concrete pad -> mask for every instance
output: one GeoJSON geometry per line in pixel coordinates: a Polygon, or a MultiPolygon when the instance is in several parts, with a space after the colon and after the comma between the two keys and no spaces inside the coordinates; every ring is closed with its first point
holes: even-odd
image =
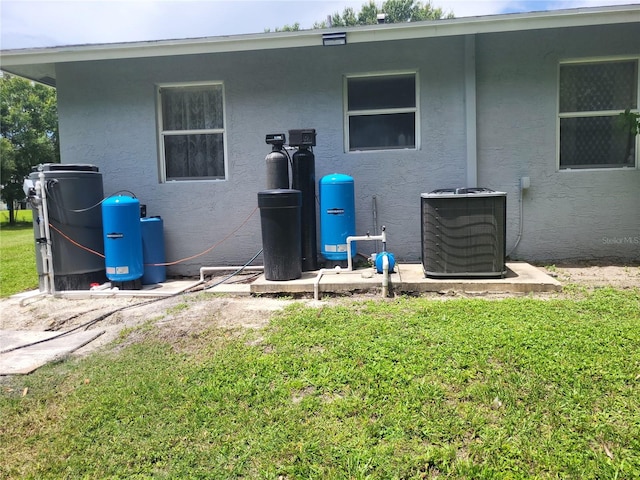
{"type": "MultiPolygon", "coordinates": [[[[523,294],[561,291],[561,283],[534,266],[524,262],[508,262],[507,267],[507,274],[505,278],[426,278],[421,264],[396,264],[395,270],[390,277],[390,291],[397,293],[411,293],[442,292],[523,294]]],[[[265,294],[314,294],[314,287],[319,271],[303,272],[301,278],[288,281],[266,281],[264,273],[251,283],[237,284],[221,284],[206,291],[236,295],[265,294]]],[[[342,293],[349,292],[379,292],[382,287],[382,274],[378,274],[374,268],[369,267],[351,272],[345,271],[327,270],[321,277],[318,285],[319,293],[328,292],[342,293]]],[[[142,290],[101,290],[56,292],[56,296],[69,298],[130,297],[165,297],[181,293],[201,284],[199,280],[169,280],[158,285],[144,286],[142,290]]],[[[36,291],[24,294],[24,300],[40,293],[36,291]]]]}
{"type": "Polygon", "coordinates": [[[507,275],[503,278],[492,278],[488,279],[478,278],[426,278],[421,264],[403,264],[398,267],[401,277],[400,285],[394,285],[394,291],[413,292],[440,292],[453,291],[465,293],[517,293],[521,294],[532,293],[554,292],[561,291],[561,283],[530,264],[523,262],[508,262],[507,267],[507,275]]]}
{"type": "Polygon", "coordinates": [[[65,356],[85,345],[105,332],[100,330],[79,331],[61,336],[61,332],[21,331],[0,330],[0,351],[5,352],[0,354],[0,375],[28,374],[45,364],[65,356]]]}
{"type": "MultiPolygon", "coordinates": [[[[340,293],[358,291],[369,291],[382,288],[382,275],[376,273],[373,267],[351,271],[331,269],[323,272],[319,284],[319,292],[335,292],[340,293]]],[[[311,272],[302,272],[301,278],[287,281],[272,281],[266,280],[264,274],[257,278],[251,285],[251,293],[256,294],[305,294],[314,292],[314,284],[319,274],[319,270],[311,272]]],[[[391,282],[400,280],[399,275],[394,273],[390,278],[391,282]]]]}
{"type": "MultiPolygon", "coordinates": [[[[142,289],[138,290],[118,290],[109,288],[92,290],[74,290],[58,291],[54,293],[55,296],[63,298],[75,298],[79,299],[86,298],[123,297],[140,297],[144,298],[167,297],[179,294],[188,290],[200,284],[199,280],[188,279],[182,280],[172,280],[157,284],[149,285],[143,285],[142,289]]],[[[11,297],[17,299],[22,302],[41,295],[45,295],[45,293],[36,290],[15,295],[11,297]]]]}
{"type": "Polygon", "coordinates": [[[317,272],[302,272],[301,278],[287,281],[272,281],[266,280],[264,274],[260,275],[250,286],[250,290],[252,294],[273,294],[304,293],[313,292],[313,283],[317,275],[317,272]]]}
{"type": "Polygon", "coordinates": [[[250,284],[224,284],[224,283],[211,288],[205,290],[208,292],[215,293],[228,294],[236,296],[250,296],[251,292],[250,284]]]}
{"type": "MultiPolygon", "coordinates": [[[[382,285],[383,275],[376,272],[374,268],[367,268],[365,269],[359,269],[354,272],[348,272],[334,273],[334,271],[326,273],[321,277],[319,285],[319,293],[328,292],[334,292],[341,293],[362,291],[365,292],[374,292],[381,291],[382,285]]],[[[391,286],[398,284],[400,281],[400,277],[398,273],[392,273],[389,278],[391,286]]],[[[311,293],[313,293],[313,283],[312,285],[311,293]]]]}
{"type": "MultiPolygon", "coordinates": [[[[530,264],[522,262],[509,262],[507,266],[507,274],[505,278],[470,278],[466,279],[452,278],[435,279],[425,277],[421,264],[397,264],[394,272],[390,277],[390,290],[396,293],[409,292],[436,292],[453,291],[465,293],[516,293],[520,294],[561,291],[561,283],[530,264]]],[[[320,277],[319,292],[335,292],[340,293],[349,292],[380,291],[382,282],[382,275],[375,272],[374,268],[366,268],[350,272],[342,271],[338,274],[335,270],[326,272],[320,277]]],[[[251,284],[250,292],[254,294],[313,294],[314,284],[319,272],[303,272],[301,278],[289,281],[267,281],[263,274],[251,284]]]]}

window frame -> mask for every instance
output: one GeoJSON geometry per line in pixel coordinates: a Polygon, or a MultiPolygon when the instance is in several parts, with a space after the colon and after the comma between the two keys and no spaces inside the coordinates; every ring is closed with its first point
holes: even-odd
{"type": "Polygon", "coordinates": [[[156,126],[158,146],[159,178],[159,183],[173,183],[208,182],[226,182],[229,178],[228,166],[227,125],[226,115],[227,113],[226,103],[225,86],[223,81],[202,81],[200,82],[184,82],[164,83],[156,84],[156,126]],[[217,86],[221,87],[222,103],[222,120],[223,128],[207,129],[164,130],[163,120],[162,89],[176,89],[194,87],[202,87],[217,86]],[[224,177],[220,178],[208,177],[197,177],[167,178],[167,169],[164,136],[179,135],[197,135],[199,134],[222,134],[223,148],[223,153],[224,177]]]}
{"type": "Polygon", "coordinates": [[[609,63],[629,61],[634,61],[637,63],[636,74],[636,107],[629,110],[635,113],[640,113],[640,56],[633,56],[626,55],[624,56],[590,57],[582,58],[565,59],[558,62],[556,83],[557,87],[556,110],[556,170],[559,172],[599,172],[627,170],[634,170],[640,168],[640,135],[636,135],[635,142],[635,156],[633,165],[591,166],[569,166],[563,167],[560,162],[561,146],[561,120],[567,118],[583,118],[604,117],[613,116],[623,112],[623,110],[603,110],[572,112],[561,112],[560,107],[561,103],[560,92],[561,68],[566,65],[586,65],[602,63],[609,63]]]}
{"type": "Polygon", "coordinates": [[[347,74],[343,76],[343,124],[344,152],[350,154],[357,154],[375,152],[406,151],[415,151],[420,150],[421,143],[420,134],[420,90],[419,71],[415,70],[399,70],[375,72],[347,74]],[[350,149],[350,142],[349,121],[351,116],[396,114],[395,113],[414,113],[414,147],[386,148],[377,148],[353,150],[350,149]],[[398,76],[407,76],[413,74],[415,85],[415,107],[408,107],[358,110],[350,111],[348,105],[348,83],[349,79],[358,78],[391,77],[398,76]]]}

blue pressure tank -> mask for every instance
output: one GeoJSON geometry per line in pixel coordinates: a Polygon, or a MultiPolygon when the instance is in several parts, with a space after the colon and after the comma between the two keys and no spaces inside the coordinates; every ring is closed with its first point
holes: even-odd
{"type": "MultiPolygon", "coordinates": [[[[347,236],[355,236],[355,203],[354,180],[351,176],[336,173],[323,177],[319,183],[320,211],[321,253],[327,260],[336,261],[342,261],[347,260],[347,236]]],[[[356,242],[351,242],[351,257],[356,256],[356,242]]]]}
{"type": "Polygon", "coordinates": [[[163,222],[162,217],[157,217],[144,218],[140,218],[141,226],[144,272],[142,279],[142,285],[148,285],[160,283],[166,281],[166,273],[165,258],[163,228],[163,222]]]}
{"type": "Polygon", "coordinates": [[[106,276],[113,282],[125,282],[139,279],[143,274],[143,258],[140,213],[140,205],[138,199],[127,196],[118,195],[107,198],[102,204],[103,229],[104,237],[106,276]]]}

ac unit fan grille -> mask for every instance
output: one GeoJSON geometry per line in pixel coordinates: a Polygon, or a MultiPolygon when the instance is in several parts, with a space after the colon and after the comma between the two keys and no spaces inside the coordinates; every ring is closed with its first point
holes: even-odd
{"type": "Polygon", "coordinates": [[[423,269],[428,276],[503,276],[505,272],[506,195],[493,195],[452,198],[428,198],[422,197],[422,227],[423,269]]]}

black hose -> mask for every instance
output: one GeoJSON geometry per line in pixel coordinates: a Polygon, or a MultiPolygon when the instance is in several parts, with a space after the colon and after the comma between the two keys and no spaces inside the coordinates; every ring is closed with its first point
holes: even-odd
{"type": "MultiPolygon", "coordinates": [[[[36,345],[62,337],[78,330],[87,328],[107,318],[115,313],[128,309],[142,306],[177,296],[181,294],[193,293],[188,291],[186,292],[180,292],[164,297],[155,298],[147,301],[138,303],[133,305],[129,305],[112,310],[82,324],[52,337],[6,349],[0,350],[0,354],[8,353],[14,351],[36,345]]],[[[260,249],[252,258],[241,267],[231,274],[219,282],[207,287],[205,291],[226,282],[228,280],[241,272],[248,266],[262,253],[263,249],[260,249]]],[[[81,314],[75,314],[66,320],[72,320],[81,314]]]]}
{"type": "MultiPolygon", "coordinates": [[[[81,329],[89,327],[96,323],[105,319],[117,312],[130,308],[141,306],[172,297],[179,294],[174,294],[167,297],[162,297],[143,302],[137,304],[120,307],[97,317],[80,325],[52,337],[6,349],[0,351],[0,354],[8,353],[17,350],[44,343],[64,336],[81,329]]],[[[80,314],[77,314],[66,320],[70,320],[78,316],[80,314]]]]}
{"type": "Polygon", "coordinates": [[[206,287],[204,290],[208,290],[224,283],[231,278],[240,273],[256,259],[263,251],[263,249],[260,249],[251,259],[239,268],[234,272],[220,281],[212,285],[206,287]]]}

